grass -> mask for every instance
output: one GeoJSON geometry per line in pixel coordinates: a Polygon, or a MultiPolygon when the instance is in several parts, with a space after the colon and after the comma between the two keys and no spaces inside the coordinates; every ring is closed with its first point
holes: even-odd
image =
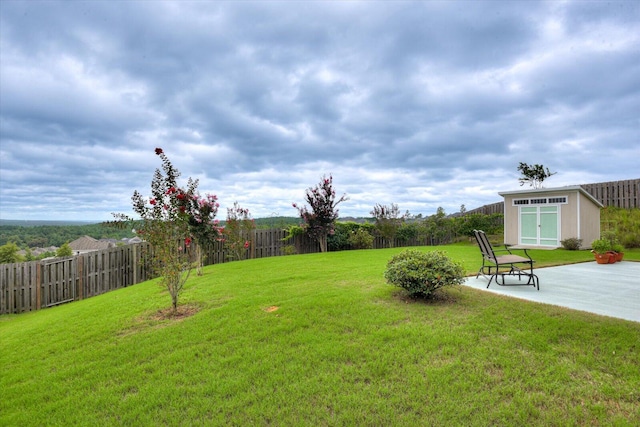
{"type": "MultiPolygon", "coordinates": [[[[186,318],[165,320],[155,315],[170,304],[170,297],[153,281],[85,300],[41,311],[0,317],[0,425],[501,425],[640,425],[640,324],[502,297],[465,287],[447,290],[436,302],[409,301],[398,289],[385,284],[382,276],[386,262],[398,249],[327,253],[253,260],[205,267],[205,275],[191,278],[180,301],[198,313],[186,318]]],[[[590,252],[532,251],[541,266],[593,260],[590,252]]],[[[470,274],[478,268],[478,249],[465,243],[443,247],[452,258],[461,260],[470,274]]],[[[625,259],[640,259],[640,251],[628,251],[625,259]]]]}

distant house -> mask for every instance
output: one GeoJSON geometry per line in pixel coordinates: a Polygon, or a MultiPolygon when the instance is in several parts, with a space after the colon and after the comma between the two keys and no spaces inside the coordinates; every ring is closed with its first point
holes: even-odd
{"type": "Polygon", "coordinates": [[[79,254],[101,250],[112,248],[116,246],[116,243],[108,241],[102,240],[98,240],[89,236],[85,235],[69,243],[69,245],[75,254],[79,254]]]}
{"type": "Polygon", "coordinates": [[[121,241],[122,243],[127,244],[133,244],[142,243],[143,241],[141,238],[136,236],[137,237],[129,238],[123,238],[121,241]]]}

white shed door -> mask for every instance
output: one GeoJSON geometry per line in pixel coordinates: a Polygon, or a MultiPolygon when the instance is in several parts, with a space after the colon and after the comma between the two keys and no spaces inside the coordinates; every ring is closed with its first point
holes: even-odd
{"type": "Polygon", "coordinates": [[[559,246],[559,226],[558,205],[551,206],[520,207],[520,239],[519,243],[523,245],[550,246],[556,247],[559,246]]]}

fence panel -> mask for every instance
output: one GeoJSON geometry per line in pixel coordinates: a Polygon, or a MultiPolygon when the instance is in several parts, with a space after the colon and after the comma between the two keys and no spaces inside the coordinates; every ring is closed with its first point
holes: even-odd
{"type": "Polygon", "coordinates": [[[0,264],[0,314],[17,313],[34,310],[38,309],[38,284],[39,261],[26,262],[13,264],[0,264]]]}
{"type": "Polygon", "coordinates": [[[632,179],[634,180],[615,181],[580,185],[605,206],[612,206],[622,208],[636,208],[640,207],[640,179],[632,179]]]}
{"type": "Polygon", "coordinates": [[[76,267],[77,263],[75,258],[70,257],[64,259],[44,262],[41,264],[42,272],[42,277],[41,292],[43,292],[41,302],[41,307],[48,307],[75,300],[76,296],[76,284],[77,276],[76,267]]]}

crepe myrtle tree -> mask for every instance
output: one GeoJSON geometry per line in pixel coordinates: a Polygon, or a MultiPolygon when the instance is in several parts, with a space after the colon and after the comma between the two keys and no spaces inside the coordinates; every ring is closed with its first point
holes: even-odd
{"type": "Polygon", "coordinates": [[[251,216],[249,209],[243,208],[235,201],[232,209],[227,207],[227,216],[224,231],[225,235],[224,244],[229,250],[229,257],[236,260],[246,259],[247,251],[251,246],[251,232],[255,227],[255,223],[251,216]]]}
{"type": "Polygon", "coordinates": [[[521,161],[517,169],[523,176],[519,179],[520,184],[522,187],[525,183],[529,183],[529,185],[535,189],[542,188],[542,184],[545,179],[550,177],[556,174],[556,172],[552,172],[547,168],[542,165],[538,164],[530,165],[521,161]]]}
{"type": "Polygon", "coordinates": [[[222,240],[221,237],[224,228],[219,226],[219,221],[215,218],[218,212],[219,206],[218,200],[216,195],[208,194],[201,196],[196,193],[195,197],[190,198],[189,213],[188,219],[189,223],[190,234],[193,238],[195,256],[196,260],[196,269],[197,275],[202,275],[203,259],[203,247],[216,240],[222,240]]]}
{"type": "MultiPolygon", "coordinates": [[[[174,313],[177,309],[179,296],[192,268],[191,255],[194,245],[194,238],[201,242],[218,234],[218,227],[213,223],[218,207],[215,196],[200,197],[197,192],[198,180],[189,179],[186,188],[179,187],[177,181],[180,173],[172,164],[161,148],[156,148],[155,153],[162,160],[162,168],[156,169],[151,183],[151,197],[146,198],[136,190],[132,196],[133,210],[140,218],[137,233],[151,245],[151,255],[147,260],[153,273],[161,277],[160,282],[170,294],[174,313]]],[[[118,223],[131,222],[135,220],[123,214],[114,214],[118,223]]]]}
{"type": "Polygon", "coordinates": [[[375,226],[378,233],[386,243],[388,247],[392,247],[394,236],[395,238],[398,230],[409,214],[410,213],[401,214],[398,205],[392,203],[390,206],[378,204],[376,204],[370,213],[375,219],[375,226]]]}
{"type": "Polygon", "coordinates": [[[305,201],[310,206],[299,206],[293,202],[293,207],[298,210],[300,216],[304,222],[304,227],[307,234],[318,242],[322,253],[327,251],[327,236],[334,233],[334,224],[338,217],[339,213],[337,205],[344,201],[349,200],[345,193],[338,199],[336,199],[336,193],[333,187],[333,179],[331,174],[327,178],[325,174],[321,180],[315,187],[311,187],[306,190],[305,201]]]}

